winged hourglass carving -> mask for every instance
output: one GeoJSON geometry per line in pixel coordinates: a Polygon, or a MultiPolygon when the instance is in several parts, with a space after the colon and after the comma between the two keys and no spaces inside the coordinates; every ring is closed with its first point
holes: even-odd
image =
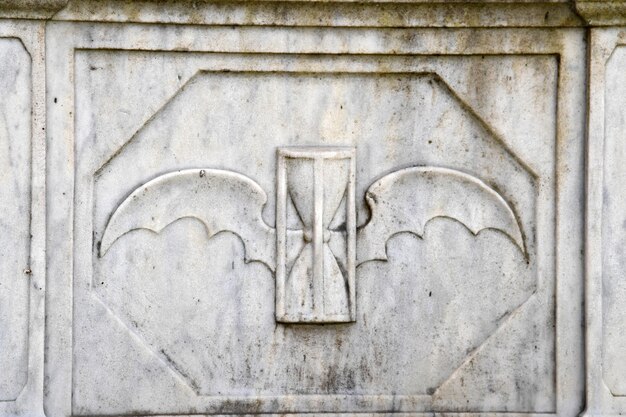
{"type": "Polygon", "coordinates": [[[268,226],[261,216],[268,197],[259,185],[248,177],[231,171],[215,169],[190,169],[164,174],[138,187],[115,210],[109,220],[100,243],[99,256],[103,257],[115,242],[126,233],[139,229],[147,229],[157,233],[176,220],[186,217],[198,218],[205,226],[209,237],[223,231],[235,232],[244,242],[246,261],[259,261],[267,265],[276,277],[276,321],[286,323],[338,323],[356,321],[356,266],[370,260],[386,260],[386,242],[397,233],[410,232],[423,237],[425,225],[433,218],[446,217],[459,221],[475,234],[485,229],[495,229],[505,234],[526,254],[521,228],[512,208],[499,193],[476,177],[453,169],[429,166],[419,166],[400,169],[383,176],[371,185],[364,196],[372,215],[364,225],[357,227],[355,200],[355,149],[344,147],[293,147],[278,149],[276,227],[268,226]]]}

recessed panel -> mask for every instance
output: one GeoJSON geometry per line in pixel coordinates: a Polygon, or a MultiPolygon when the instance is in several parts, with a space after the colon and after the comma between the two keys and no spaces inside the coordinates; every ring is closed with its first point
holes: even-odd
{"type": "Polygon", "coordinates": [[[221,55],[80,51],[76,57],[76,193],[73,307],[73,413],[89,415],[122,414],[371,411],[553,412],[555,408],[554,278],[556,87],[557,61],[554,56],[493,56],[384,58],[386,71],[380,72],[369,57],[324,57],[327,67],[311,71],[299,58],[260,56],[244,58],[221,55]],[[489,97],[509,90],[507,108],[499,108],[489,97]],[[484,91],[470,87],[479,73],[491,81],[482,84],[484,91]],[[293,316],[280,315],[280,297],[293,316]],[[160,71],[142,72],[149,65],[157,65],[160,71]]]}

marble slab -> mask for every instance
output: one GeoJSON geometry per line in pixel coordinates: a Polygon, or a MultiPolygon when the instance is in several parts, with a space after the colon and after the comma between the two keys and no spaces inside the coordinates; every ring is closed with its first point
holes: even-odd
{"type": "Polygon", "coordinates": [[[288,28],[222,28],[218,27],[85,24],[50,22],[47,30],[49,236],[48,267],[57,285],[49,290],[48,372],[57,380],[49,388],[45,407],[54,415],[128,415],[234,413],[470,412],[572,415],[582,409],[582,341],[580,325],[582,219],[582,177],[583,109],[584,52],[582,31],[530,30],[419,30],[288,28]]]}
{"type": "Polygon", "coordinates": [[[626,146],[626,0],[363,0],[254,0],[0,0],[0,417],[54,417],[259,415],[404,415],[448,417],[616,417],[626,413],[626,146]]]}

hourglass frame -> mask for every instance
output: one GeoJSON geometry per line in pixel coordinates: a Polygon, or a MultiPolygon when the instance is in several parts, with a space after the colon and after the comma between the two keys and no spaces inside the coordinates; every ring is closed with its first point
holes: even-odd
{"type": "Polygon", "coordinates": [[[355,149],[347,147],[287,147],[277,149],[277,194],[276,217],[277,249],[276,284],[276,321],[287,323],[339,323],[356,321],[356,291],[355,286],[356,254],[355,166],[355,149]],[[293,211],[302,222],[299,228],[288,227],[288,215],[294,216],[293,211]],[[331,228],[334,219],[341,217],[340,227],[331,228]]]}

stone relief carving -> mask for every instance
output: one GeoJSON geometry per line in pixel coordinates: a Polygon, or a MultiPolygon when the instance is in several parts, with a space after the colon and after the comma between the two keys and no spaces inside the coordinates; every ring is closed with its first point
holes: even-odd
{"type": "Polygon", "coordinates": [[[356,216],[355,203],[355,151],[350,148],[282,148],[278,150],[276,226],[277,230],[276,315],[278,322],[349,322],[356,320],[355,277],[356,216]],[[294,232],[287,228],[288,215],[300,223],[298,236],[292,236],[294,232]],[[288,214],[287,207],[293,207],[293,211],[288,214]]]}
{"type": "Polygon", "coordinates": [[[275,255],[271,249],[275,233],[261,218],[261,210],[267,199],[265,192],[253,181],[243,175],[223,170],[202,169],[178,171],[158,177],[135,190],[116,210],[112,216],[104,233],[100,249],[100,256],[104,255],[112,244],[122,235],[132,230],[144,228],[158,233],[169,224],[184,217],[193,217],[199,219],[206,227],[209,237],[223,231],[232,231],[238,234],[245,243],[247,260],[264,262],[270,269],[275,270],[275,255]]]}
{"type": "Polygon", "coordinates": [[[372,212],[372,217],[359,233],[358,264],[374,259],[387,260],[385,244],[390,237],[399,233],[409,231],[422,238],[427,221],[440,217],[446,217],[459,221],[475,235],[486,229],[495,229],[504,233],[525,253],[521,228],[512,209],[502,196],[478,178],[453,169],[434,167],[413,167],[399,170],[387,175],[374,183],[367,191],[366,198],[372,212]]]}
{"type": "MultiPolygon", "coordinates": [[[[147,413],[218,412],[234,400],[242,413],[255,400],[267,411],[435,410],[540,412],[554,410],[552,336],[533,329],[552,328],[550,238],[553,228],[553,168],[552,93],[530,88],[522,101],[542,104],[519,120],[535,120],[531,131],[509,128],[505,111],[477,106],[466,84],[478,68],[507,70],[497,78],[527,85],[515,75],[522,70],[530,77],[557,69],[554,57],[423,58],[405,74],[359,73],[371,64],[371,58],[343,58],[332,64],[356,73],[309,73],[299,58],[289,62],[287,74],[273,57],[267,72],[249,72],[246,61],[231,65],[231,73],[214,70],[227,62],[211,54],[184,54],[83,50],[76,52],[77,140],[76,229],[73,341],[73,414],[124,413],[137,409],[147,413]],[[338,150],[354,154],[355,202],[339,201],[321,200],[322,223],[322,253],[328,248],[340,267],[349,229],[355,235],[355,318],[319,316],[311,307],[315,292],[308,288],[306,267],[293,269],[301,248],[314,246],[315,234],[305,223],[315,222],[315,174],[307,160],[338,150]],[[156,234],[132,224],[109,235],[112,218],[121,213],[132,190],[141,199],[141,188],[188,170],[190,182],[221,174],[222,200],[248,208],[242,215],[208,199],[202,215],[189,212],[156,234]],[[276,316],[279,210],[285,210],[285,268],[303,284],[309,305],[299,303],[297,290],[283,296],[296,325],[276,316]],[[144,96],[147,104],[138,114],[125,94],[111,92],[124,86],[104,81],[145,67],[142,60],[162,62],[165,74],[144,83],[128,81],[129,97],[144,96]],[[483,230],[476,212],[465,215],[453,197],[509,206],[492,212],[500,221],[483,230]],[[129,369],[141,379],[149,371],[154,380],[138,395],[125,394],[129,389],[112,382],[129,369]],[[431,179],[449,191],[450,205],[428,206],[431,179]],[[219,218],[222,211],[258,225],[248,230],[219,218]],[[410,218],[396,224],[392,211],[424,211],[424,219],[410,218]],[[496,382],[485,369],[498,367],[498,389],[485,404],[483,393],[496,382]],[[104,392],[90,380],[93,371],[106,376],[111,387],[104,392]],[[280,153],[294,153],[295,167],[279,170],[280,153]],[[520,139],[529,135],[537,138],[536,148],[526,148],[520,139]],[[356,205],[357,222],[348,228],[347,216],[356,205]],[[252,262],[252,250],[265,254],[266,261],[252,262]],[[416,188],[409,202],[395,195],[416,188]],[[524,396],[507,397],[521,382],[524,396]],[[285,176],[284,204],[279,189],[281,171],[285,176]],[[133,62],[118,71],[115,60],[133,62]],[[397,395],[404,396],[400,408],[393,405],[397,395]],[[377,229],[386,237],[369,238],[377,229]],[[471,384],[475,393],[467,396],[466,385],[471,384]],[[367,190],[377,192],[370,201],[367,190]]],[[[347,189],[350,169],[330,157],[321,184],[347,189]]],[[[333,296],[340,312],[348,312],[349,288],[322,287],[322,296],[333,296]]],[[[153,220],[136,211],[158,230],[185,199],[179,198],[153,220]]],[[[406,61],[383,58],[394,71],[402,71],[406,61]]],[[[184,187],[173,182],[163,198],[184,187]]],[[[303,266],[314,264],[305,254],[303,266]]]]}
{"type": "Polygon", "coordinates": [[[479,179],[456,170],[433,167],[416,167],[400,169],[384,176],[369,187],[366,196],[372,215],[368,222],[357,230],[354,198],[355,154],[352,148],[294,147],[278,149],[276,230],[264,223],[261,213],[268,197],[258,184],[243,175],[228,171],[212,169],[192,169],[162,175],[134,190],[115,211],[107,224],[100,246],[100,256],[104,256],[114,242],[129,231],[147,229],[157,233],[173,222],[186,217],[198,218],[205,226],[209,237],[226,230],[240,236],[245,246],[247,261],[261,261],[276,273],[276,321],[290,323],[334,323],[354,321],[356,316],[355,266],[371,260],[386,260],[386,243],[393,235],[410,231],[419,237],[423,237],[426,224],[433,218],[444,217],[459,221],[475,235],[485,229],[495,229],[505,234],[525,253],[522,232],[513,210],[503,197],[479,179]],[[288,207],[293,207],[291,215],[301,224],[296,230],[287,228],[288,207]]]}
{"type": "Polygon", "coordinates": [[[0,192],[0,415],[55,416],[355,412],[461,413],[578,416],[616,416],[626,411],[624,273],[624,90],[626,1],[617,0],[466,2],[222,2],[73,0],[0,0],[0,192]],[[219,151],[253,143],[265,148],[225,155],[219,151]],[[218,125],[234,134],[220,136],[203,130],[218,125]],[[229,126],[221,125],[234,112],[243,117],[229,126]],[[111,70],[118,55],[125,73],[111,70]],[[206,119],[192,110],[206,106],[206,119]],[[581,326],[583,298],[587,323],[581,326]]]}

